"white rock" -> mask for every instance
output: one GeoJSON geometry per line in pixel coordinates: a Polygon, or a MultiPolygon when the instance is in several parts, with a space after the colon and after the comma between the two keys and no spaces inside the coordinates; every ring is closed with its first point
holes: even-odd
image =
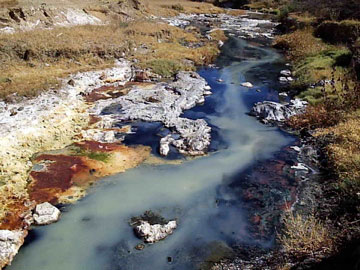
{"type": "Polygon", "coordinates": [[[37,225],[47,225],[56,222],[60,217],[61,213],[59,209],[47,202],[43,203],[36,206],[35,211],[33,216],[34,220],[37,225]]]}
{"type": "Polygon", "coordinates": [[[280,71],[280,73],[281,75],[286,77],[290,77],[292,73],[291,72],[291,71],[287,69],[285,70],[280,71]]]}
{"type": "Polygon", "coordinates": [[[279,96],[283,97],[287,97],[288,95],[288,94],[284,92],[280,92],[282,93],[279,93],[279,96]]]}
{"type": "Polygon", "coordinates": [[[287,77],[287,81],[290,82],[292,82],[294,79],[291,77],[287,77]]]}
{"type": "Polygon", "coordinates": [[[301,148],[297,146],[291,146],[290,148],[297,152],[300,152],[301,150],[301,148]]]}
{"type": "Polygon", "coordinates": [[[308,171],[309,169],[306,165],[302,163],[298,163],[297,165],[291,166],[291,168],[299,171],[308,171]]]}
{"type": "Polygon", "coordinates": [[[265,122],[282,122],[288,119],[292,116],[299,114],[304,113],[308,102],[298,99],[289,101],[291,102],[286,104],[282,104],[275,102],[269,101],[259,102],[254,105],[250,113],[252,115],[257,117],[265,122]]]}
{"type": "Polygon", "coordinates": [[[280,77],[279,80],[281,83],[287,83],[288,81],[286,77],[280,77]]]}
{"type": "Polygon", "coordinates": [[[112,115],[112,119],[119,121],[130,121],[139,120],[153,122],[161,122],[167,127],[173,129],[176,134],[180,137],[177,143],[173,140],[163,139],[160,143],[160,153],[167,155],[170,143],[176,147],[181,153],[191,155],[204,155],[210,143],[211,135],[210,137],[211,129],[203,119],[194,120],[180,117],[183,111],[191,108],[204,101],[205,89],[207,85],[206,81],[195,72],[179,72],[176,76],[176,81],[167,84],[161,83],[155,84],[151,87],[143,88],[134,86],[127,95],[119,97],[115,99],[97,101],[91,113],[99,115],[104,108],[113,105],[118,105],[122,110],[112,115]],[[149,100],[156,100],[156,102],[149,102],[149,100]]]}
{"type": "Polygon", "coordinates": [[[27,234],[27,231],[16,230],[12,231],[8,230],[0,230],[0,269],[1,269],[5,266],[10,264],[16,254],[23,243],[25,238],[27,234]]]}
{"type": "Polygon", "coordinates": [[[160,154],[163,156],[167,156],[170,150],[170,145],[174,140],[171,136],[170,134],[160,140],[160,154]]]}
{"type": "Polygon", "coordinates": [[[245,83],[241,83],[241,86],[249,88],[252,88],[253,86],[253,84],[249,82],[243,82],[245,83]]]}
{"type": "Polygon", "coordinates": [[[144,238],[145,242],[152,243],[154,243],[164,239],[169,235],[173,233],[173,231],[177,228],[177,224],[175,220],[173,220],[164,225],[157,224],[151,225],[149,222],[145,221],[140,221],[140,225],[136,226],[135,229],[136,234],[140,237],[144,238]]]}
{"type": "Polygon", "coordinates": [[[221,48],[224,44],[224,42],[220,40],[218,42],[218,46],[221,48]]]}

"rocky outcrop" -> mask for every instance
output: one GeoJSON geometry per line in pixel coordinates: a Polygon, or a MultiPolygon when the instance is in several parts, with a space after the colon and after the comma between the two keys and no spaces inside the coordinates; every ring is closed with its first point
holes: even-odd
{"type": "Polygon", "coordinates": [[[111,100],[99,100],[91,112],[98,116],[106,108],[115,107],[119,108],[116,112],[111,115],[114,121],[132,121],[139,120],[151,122],[161,122],[173,132],[168,136],[160,140],[160,153],[166,156],[169,152],[169,146],[172,145],[178,149],[180,153],[191,155],[201,155],[205,154],[210,143],[211,135],[211,129],[203,119],[194,120],[180,117],[184,110],[187,110],[205,101],[204,96],[210,94],[209,87],[204,79],[194,72],[179,72],[176,76],[175,81],[170,83],[160,83],[146,87],[136,86],[131,89],[128,94],[111,100]]]}
{"type": "Polygon", "coordinates": [[[37,225],[47,225],[56,222],[60,217],[61,213],[59,209],[47,202],[43,203],[36,206],[35,211],[33,215],[34,220],[37,225]]]}
{"type": "Polygon", "coordinates": [[[148,221],[145,221],[141,220],[139,225],[134,228],[136,235],[145,240],[145,242],[150,243],[154,243],[164,239],[168,236],[172,234],[175,229],[177,228],[177,224],[175,220],[170,221],[166,224],[161,225],[159,224],[155,224],[151,225],[148,221]]]}
{"type": "Polygon", "coordinates": [[[254,116],[261,120],[262,122],[267,123],[281,123],[285,121],[290,118],[290,117],[304,112],[307,104],[307,102],[299,99],[295,99],[290,101],[290,103],[282,104],[275,102],[269,101],[259,102],[254,105],[250,113],[250,115],[254,116]]]}
{"type": "Polygon", "coordinates": [[[19,249],[23,243],[25,238],[27,234],[27,231],[23,231],[19,230],[15,231],[5,230],[0,230],[0,269],[11,263],[12,260],[17,253],[19,249]]]}

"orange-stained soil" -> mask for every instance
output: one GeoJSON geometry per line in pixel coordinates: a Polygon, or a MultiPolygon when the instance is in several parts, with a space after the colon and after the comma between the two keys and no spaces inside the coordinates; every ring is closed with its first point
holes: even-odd
{"type": "Polygon", "coordinates": [[[1,220],[0,225],[0,230],[14,230],[26,228],[28,225],[25,220],[26,213],[30,211],[34,206],[34,204],[28,205],[24,204],[25,199],[13,198],[13,202],[9,205],[8,206],[12,211],[7,213],[5,217],[1,220]]]}
{"type": "Polygon", "coordinates": [[[125,171],[125,170],[136,166],[144,161],[150,155],[150,148],[145,146],[129,147],[124,145],[112,143],[102,143],[91,141],[86,141],[75,145],[88,153],[108,153],[109,157],[106,162],[89,158],[88,156],[78,155],[50,154],[45,154],[37,156],[34,163],[43,165],[43,169],[39,171],[31,171],[30,176],[31,183],[28,188],[30,199],[40,203],[46,201],[55,204],[60,202],[75,201],[85,195],[85,191],[93,182],[102,177],[125,171]]]}

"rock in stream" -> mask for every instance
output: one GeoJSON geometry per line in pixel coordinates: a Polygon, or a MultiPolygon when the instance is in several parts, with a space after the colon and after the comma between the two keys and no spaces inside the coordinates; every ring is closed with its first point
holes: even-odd
{"type": "Polygon", "coordinates": [[[201,119],[194,120],[180,117],[184,110],[187,110],[205,101],[205,96],[210,94],[209,87],[204,79],[194,72],[179,72],[176,76],[175,81],[170,83],[159,83],[146,87],[136,86],[131,89],[128,94],[115,99],[103,100],[98,100],[92,112],[93,114],[98,115],[105,109],[115,106],[120,109],[112,114],[113,121],[134,121],[139,120],[149,122],[161,122],[166,127],[170,129],[173,133],[160,140],[160,153],[166,156],[169,152],[169,146],[172,145],[177,148],[180,153],[188,155],[201,155],[205,154],[210,143],[211,135],[211,129],[205,120],[201,119]]]}
{"type": "Polygon", "coordinates": [[[269,101],[265,101],[256,103],[251,110],[250,115],[254,116],[261,120],[262,122],[267,123],[279,123],[283,122],[287,120],[292,116],[302,113],[304,113],[307,103],[307,102],[299,99],[295,99],[290,101],[290,103],[283,104],[275,102],[269,101]]]}

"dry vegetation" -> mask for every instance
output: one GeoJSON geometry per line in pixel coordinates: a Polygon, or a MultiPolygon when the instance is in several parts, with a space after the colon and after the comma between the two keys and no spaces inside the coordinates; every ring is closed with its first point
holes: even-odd
{"type": "Polygon", "coordinates": [[[0,0],[0,8],[10,8],[16,6],[18,3],[18,1],[16,0],[0,0]]]}
{"type": "MultiPolygon", "coordinates": [[[[154,60],[158,61],[157,65],[162,64],[159,60],[164,60],[164,64],[170,62],[178,68],[192,69],[193,67],[182,60],[187,59],[193,61],[195,65],[205,64],[212,60],[219,52],[216,39],[211,42],[206,42],[196,30],[187,32],[160,22],[152,20],[141,19],[130,23],[113,22],[109,25],[95,26],[90,25],[67,28],[56,28],[52,30],[37,30],[19,33],[15,35],[0,34],[0,59],[1,63],[0,70],[0,97],[4,98],[13,93],[20,95],[33,96],[51,87],[57,87],[58,78],[62,78],[71,73],[94,69],[101,69],[112,65],[114,60],[125,55],[131,59],[137,59],[141,67],[152,66],[154,60]],[[187,46],[202,41],[202,46],[194,48],[187,46]]],[[[220,39],[224,39],[224,35],[216,35],[220,39]]],[[[173,75],[169,73],[160,75],[173,75]]]]}
{"type": "Polygon", "coordinates": [[[317,219],[313,214],[305,215],[295,214],[289,210],[288,211],[285,216],[284,223],[284,232],[279,237],[280,242],[288,255],[297,257],[316,256],[316,254],[321,254],[328,253],[332,251],[334,247],[333,244],[333,240],[326,226],[317,219]]]}

